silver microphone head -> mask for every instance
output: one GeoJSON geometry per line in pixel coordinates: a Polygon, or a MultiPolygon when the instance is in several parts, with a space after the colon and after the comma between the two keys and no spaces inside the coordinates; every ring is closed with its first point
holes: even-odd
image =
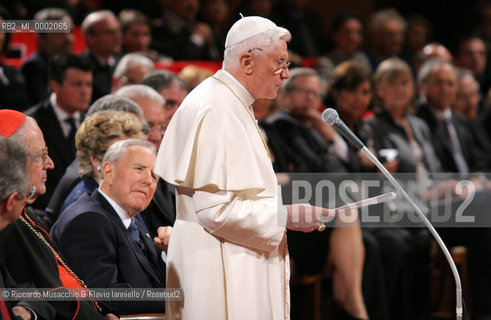
{"type": "Polygon", "coordinates": [[[322,114],[323,121],[329,124],[329,125],[333,125],[339,118],[337,111],[331,108],[327,108],[329,109],[324,110],[322,114]]]}

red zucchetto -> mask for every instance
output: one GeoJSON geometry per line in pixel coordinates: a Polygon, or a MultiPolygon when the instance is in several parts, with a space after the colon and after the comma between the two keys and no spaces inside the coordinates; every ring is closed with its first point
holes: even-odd
{"type": "Polygon", "coordinates": [[[6,109],[2,109],[0,112],[0,136],[9,137],[20,127],[26,118],[26,115],[20,112],[14,110],[6,109]]]}

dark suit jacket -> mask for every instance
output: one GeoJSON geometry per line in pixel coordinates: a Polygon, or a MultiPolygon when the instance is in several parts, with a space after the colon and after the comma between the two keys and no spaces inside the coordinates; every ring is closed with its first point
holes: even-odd
{"type": "MultiPolygon", "coordinates": [[[[161,253],[153,242],[152,238],[144,236],[142,227],[137,220],[136,223],[140,230],[141,238],[145,244],[146,255],[141,249],[125,227],[117,213],[97,189],[91,195],[85,194],[65,210],[54,225],[51,231],[53,238],[68,262],[89,287],[96,288],[165,288],[165,266],[161,258],[161,253]]],[[[115,301],[110,304],[122,314],[146,313],[151,312],[164,312],[164,301],[115,301]]]]}
{"type": "Polygon", "coordinates": [[[29,57],[23,64],[20,69],[25,79],[26,87],[30,95],[30,97],[33,103],[36,104],[48,98],[49,94],[48,85],[48,61],[46,57],[42,54],[40,52],[36,52],[29,57]]]}
{"type": "Polygon", "coordinates": [[[270,125],[274,127],[277,134],[276,136],[281,138],[274,141],[275,147],[284,150],[280,153],[287,158],[280,161],[287,164],[288,163],[290,167],[288,171],[297,172],[346,172],[346,167],[339,158],[333,155],[329,154],[329,142],[322,137],[316,130],[305,127],[300,121],[285,111],[281,110],[267,118],[262,122],[266,125],[270,125]]]}
{"type": "MultiPolygon", "coordinates": [[[[373,138],[374,147],[377,152],[381,149],[394,148],[399,151],[398,160],[399,158],[398,172],[412,173],[416,172],[417,161],[405,131],[401,126],[394,122],[392,117],[385,112],[377,115],[369,121],[373,134],[373,138]]],[[[423,153],[425,167],[430,172],[441,172],[441,167],[440,162],[435,152],[432,142],[430,130],[424,121],[414,116],[408,115],[406,117],[416,141],[422,149],[423,153]]]]}
{"type": "MultiPolygon", "coordinates": [[[[423,119],[431,130],[432,136],[432,142],[438,157],[441,163],[443,170],[447,172],[458,172],[456,164],[452,155],[452,149],[450,140],[447,136],[445,127],[440,122],[431,111],[428,105],[424,104],[418,108],[417,116],[423,119]]],[[[478,152],[473,138],[467,123],[464,118],[457,114],[452,113],[451,121],[456,130],[462,151],[464,157],[471,172],[483,169],[484,165],[482,159],[479,159],[478,152]]]]}
{"type": "MultiPolygon", "coordinates": [[[[16,281],[18,287],[53,288],[63,287],[59,274],[57,262],[52,252],[24,222],[19,219],[0,232],[0,259],[3,263],[12,277],[16,281]]],[[[56,311],[56,319],[72,319],[77,311],[78,305],[78,301],[49,301],[49,303],[56,311]]],[[[77,319],[84,319],[88,320],[105,318],[87,301],[80,301],[80,308],[77,319]]],[[[47,233],[38,227],[41,223],[32,211],[28,208],[27,217],[35,223],[30,226],[37,230],[44,238],[49,243],[56,248],[47,233]]]]}
{"type": "Polygon", "coordinates": [[[47,180],[46,184],[47,192],[38,198],[32,206],[44,210],[48,204],[49,200],[66,169],[76,157],[70,151],[73,147],[65,137],[61,126],[50,102],[49,98],[41,103],[31,108],[24,113],[35,118],[44,136],[50,157],[54,163],[54,169],[47,171],[47,180]]]}
{"type": "Polygon", "coordinates": [[[66,169],[63,175],[55,189],[51,197],[48,205],[45,210],[51,222],[51,226],[57,219],[61,208],[65,200],[72,190],[81,180],[79,173],[79,168],[78,161],[76,158],[66,169]]]}

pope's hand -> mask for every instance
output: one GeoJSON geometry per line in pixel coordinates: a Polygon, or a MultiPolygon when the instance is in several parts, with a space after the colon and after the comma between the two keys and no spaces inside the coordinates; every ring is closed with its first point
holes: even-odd
{"type": "Polygon", "coordinates": [[[331,217],[335,215],[334,210],[326,209],[325,208],[312,206],[308,204],[295,204],[286,206],[288,212],[286,228],[290,230],[306,232],[310,232],[317,229],[321,226],[322,228],[322,223],[327,221],[331,217]]]}
{"type": "Polygon", "coordinates": [[[173,227],[168,226],[164,227],[162,226],[158,228],[158,236],[153,238],[155,243],[162,251],[167,252],[167,250],[170,238],[172,231],[173,227]]]}

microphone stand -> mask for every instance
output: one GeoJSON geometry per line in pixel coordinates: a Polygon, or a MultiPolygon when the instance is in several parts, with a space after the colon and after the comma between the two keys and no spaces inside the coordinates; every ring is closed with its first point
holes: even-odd
{"type": "Polygon", "coordinates": [[[432,225],[423,213],[402,187],[384,166],[380,162],[366,146],[362,146],[361,150],[377,167],[393,185],[396,189],[398,194],[402,196],[410,205],[415,211],[433,236],[444,254],[449,264],[455,280],[456,290],[456,319],[461,320],[463,312],[462,301],[462,291],[461,280],[456,266],[447,248],[439,235],[432,225]]]}

